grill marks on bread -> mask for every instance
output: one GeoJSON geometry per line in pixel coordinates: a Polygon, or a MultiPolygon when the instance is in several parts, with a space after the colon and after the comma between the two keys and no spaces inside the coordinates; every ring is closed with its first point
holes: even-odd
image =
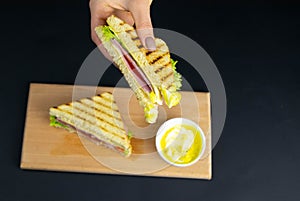
{"type": "Polygon", "coordinates": [[[67,113],[79,119],[83,122],[86,122],[90,124],[98,126],[102,131],[106,132],[121,138],[125,139],[127,135],[118,109],[116,104],[111,93],[106,92],[90,98],[85,98],[80,100],[65,104],[59,106],[55,108],[53,108],[58,110],[63,113],[67,113]]]}
{"type": "Polygon", "coordinates": [[[127,33],[138,48],[144,55],[146,58],[150,66],[146,68],[153,68],[153,70],[158,76],[165,88],[170,88],[174,81],[174,72],[173,72],[171,60],[169,50],[165,42],[160,39],[155,39],[156,45],[156,50],[154,51],[150,51],[145,48],[139,39],[135,30],[127,30],[126,33],[127,33]]]}
{"type": "Polygon", "coordinates": [[[169,88],[172,84],[174,80],[174,72],[173,72],[171,60],[169,51],[166,45],[162,40],[159,39],[155,39],[157,47],[156,51],[150,51],[144,48],[141,48],[142,53],[143,52],[154,71],[159,77],[164,87],[169,88]]]}
{"type": "MultiPolygon", "coordinates": [[[[174,73],[172,67],[170,55],[169,50],[166,44],[163,40],[156,38],[155,37],[156,49],[155,51],[149,51],[145,49],[138,37],[137,33],[132,26],[128,25],[118,18],[114,17],[109,17],[111,18],[108,18],[107,22],[112,28],[113,26],[114,31],[120,34],[121,34],[121,32],[128,34],[128,38],[132,39],[131,40],[136,46],[143,54],[146,58],[147,61],[150,66],[146,66],[143,68],[152,68],[156,75],[157,74],[162,85],[166,88],[170,88],[174,81],[174,73]]],[[[134,52],[130,52],[130,54],[135,54],[134,52]]]]}

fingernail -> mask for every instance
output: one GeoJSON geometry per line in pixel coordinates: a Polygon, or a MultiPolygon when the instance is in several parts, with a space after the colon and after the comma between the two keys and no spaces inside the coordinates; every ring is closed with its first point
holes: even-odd
{"type": "Polygon", "coordinates": [[[147,37],[145,40],[145,44],[147,49],[151,51],[157,50],[156,49],[156,45],[154,40],[153,37],[147,37]]]}

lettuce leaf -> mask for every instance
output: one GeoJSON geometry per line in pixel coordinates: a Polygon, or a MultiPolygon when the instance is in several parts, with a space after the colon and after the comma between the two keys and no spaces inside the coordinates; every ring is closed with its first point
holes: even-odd
{"type": "Polygon", "coordinates": [[[103,26],[102,29],[102,31],[104,38],[105,41],[108,41],[116,37],[115,36],[114,34],[109,27],[110,26],[103,26]]]}
{"type": "Polygon", "coordinates": [[[178,62],[179,61],[174,61],[171,57],[172,70],[173,68],[174,74],[174,78],[175,80],[174,85],[176,88],[176,90],[179,90],[181,88],[182,84],[181,81],[182,83],[182,78],[181,74],[176,71],[176,65],[178,62]]]}
{"type": "Polygon", "coordinates": [[[133,133],[130,131],[128,131],[127,135],[129,140],[133,137],[133,133]]]}
{"type": "Polygon", "coordinates": [[[176,61],[171,58],[171,62],[173,70],[176,70],[176,64],[179,62],[177,61],[176,61]]]}
{"type": "Polygon", "coordinates": [[[62,128],[68,129],[68,126],[65,125],[57,121],[56,117],[54,116],[50,116],[50,126],[52,126],[62,128]]]}

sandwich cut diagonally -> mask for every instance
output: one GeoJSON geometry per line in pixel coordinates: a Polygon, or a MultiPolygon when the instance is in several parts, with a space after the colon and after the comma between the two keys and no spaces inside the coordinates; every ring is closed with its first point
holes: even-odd
{"type": "Polygon", "coordinates": [[[112,94],[108,92],[103,93],[90,98],[86,98],[57,106],[51,107],[49,112],[50,116],[50,125],[56,127],[63,128],[71,132],[76,132],[80,135],[85,137],[92,141],[98,145],[103,145],[116,151],[129,158],[132,152],[132,148],[130,141],[131,134],[125,130],[125,126],[123,122],[116,103],[112,94]]]}
{"type": "Polygon", "coordinates": [[[95,30],[104,47],[112,58],[116,66],[120,69],[139,101],[140,105],[144,108],[145,118],[148,123],[155,123],[158,115],[158,105],[162,105],[163,99],[169,108],[170,108],[178,104],[181,99],[181,94],[176,90],[179,90],[181,86],[181,75],[177,72],[175,66],[176,62],[171,59],[169,50],[165,42],[161,39],[155,38],[156,47],[157,47],[155,51],[151,51],[144,48],[139,38],[135,29],[120,19],[112,15],[107,20],[107,25],[95,27],[95,30]]]}

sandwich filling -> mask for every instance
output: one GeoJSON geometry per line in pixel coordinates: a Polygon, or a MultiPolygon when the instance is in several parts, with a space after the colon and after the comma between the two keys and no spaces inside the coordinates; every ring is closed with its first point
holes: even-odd
{"type": "Polygon", "coordinates": [[[69,131],[70,132],[76,132],[80,135],[86,138],[94,143],[98,145],[102,145],[115,151],[123,153],[125,156],[128,155],[129,150],[119,145],[109,143],[105,141],[100,139],[96,136],[90,133],[77,128],[74,126],[54,116],[50,116],[50,125],[59,128],[63,128],[69,131]]]}
{"type": "Polygon", "coordinates": [[[128,52],[127,48],[125,48],[118,37],[114,33],[110,28],[109,26],[102,26],[101,29],[105,42],[110,41],[118,52],[119,52],[119,55],[125,64],[129,71],[133,76],[139,85],[148,96],[151,101],[153,104],[157,103],[161,105],[162,104],[159,92],[157,89],[157,87],[152,84],[143,71],[132,57],[130,53],[128,52]]]}
{"type": "Polygon", "coordinates": [[[110,39],[113,45],[116,47],[120,54],[128,69],[132,74],[138,83],[145,91],[149,93],[153,92],[153,90],[152,86],[150,82],[140,68],[138,67],[136,63],[131,57],[127,51],[127,50],[124,49],[116,39],[110,39]]]}

